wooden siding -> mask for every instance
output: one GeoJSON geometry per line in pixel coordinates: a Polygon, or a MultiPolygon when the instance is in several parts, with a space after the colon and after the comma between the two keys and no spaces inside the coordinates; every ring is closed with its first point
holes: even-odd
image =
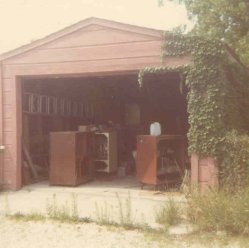
{"type": "Polygon", "coordinates": [[[92,73],[103,72],[107,72],[118,71],[122,72],[134,70],[137,71],[142,68],[148,66],[160,66],[161,62],[159,58],[155,56],[156,57],[143,57],[134,59],[124,58],[112,60],[85,61],[66,62],[52,63],[38,64],[40,63],[31,64],[9,65],[4,66],[4,72],[6,76],[11,77],[15,75],[19,75],[23,76],[28,75],[45,75],[78,74],[92,73]]]}
{"type": "Polygon", "coordinates": [[[12,77],[16,75],[42,75],[67,74],[78,74],[102,72],[138,70],[147,66],[157,66],[161,65],[161,38],[154,36],[146,35],[105,27],[98,25],[91,25],[80,30],[74,32],[64,37],[55,40],[34,49],[8,59],[4,60],[4,73],[5,77],[12,77]]]}
{"type": "MultiPolygon", "coordinates": [[[[36,76],[47,77],[51,75],[63,76],[88,75],[110,74],[136,72],[145,67],[162,65],[161,54],[161,46],[162,38],[159,31],[148,30],[143,28],[123,26],[121,24],[113,24],[110,22],[104,22],[106,25],[95,24],[87,25],[80,29],[73,28],[73,30],[63,36],[54,33],[55,40],[49,37],[48,42],[38,41],[39,46],[31,45],[31,49],[21,48],[25,51],[21,53],[14,51],[14,56],[7,58],[2,61],[3,65],[2,72],[2,87],[3,97],[0,96],[0,116],[2,116],[0,127],[0,135],[6,148],[1,158],[3,162],[0,165],[0,180],[1,178],[1,170],[3,175],[5,188],[17,189],[21,187],[21,130],[22,126],[20,90],[19,76],[36,76]],[[122,26],[119,30],[118,26],[122,26]]],[[[187,63],[185,58],[173,58],[166,60],[163,64],[174,66],[187,63]]],[[[0,89],[1,87],[1,70],[0,72],[0,89]]]]}
{"type": "Polygon", "coordinates": [[[162,63],[160,56],[150,56],[152,57],[130,58],[124,58],[112,60],[85,61],[64,62],[52,63],[46,63],[22,64],[4,65],[4,74],[9,77],[12,77],[16,75],[24,76],[30,75],[34,76],[39,75],[43,76],[48,75],[56,75],[79,74],[87,74],[113,72],[113,73],[117,72],[124,73],[128,71],[138,71],[142,68],[149,66],[159,66],[163,65],[168,66],[173,66],[183,65],[189,62],[189,57],[178,58],[174,58],[168,59],[162,63]]]}
{"type": "Polygon", "coordinates": [[[162,36],[162,31],[158,30],[141,27],[136,26],[107,20],[96,18],[89,18],[80,22],[65,28],[59,31],[47,36],[42,39],[39,39],[31,43],[1,55],[0,56],[0,60],[5,60],[12,57],[22,54],[30,50],[34,49],[38,47],[44,46],[49,43],[60,39],[64,39],[64,37],[69,36],[74,33],[84,29],[84,31],[95,30],[103,28],[115,29],[115,30],[124,32],[135,33],[143,36],[145,35],[160,39],[162,36]]]}
{"type": "Polygon", "coordinates": [[[2,106],[3,110],[3,141],[5,148],[3,155],[3,162],[4,166],[3,175],[4,180],[3,181],[3,186],[6,188],[15,189],[20,187],[20,178],[18,171],[20,170],[20,166],[17,165],[20,161],[20,144],[21,140],[19,136],[21,135],[20,131],[21,125],[20,116],[21,112],[17,111],[21,108],[20,100],[18,100],[20,97],[19,90],[20,84],[17,85],[16,78],[3,78],[3,102],[2,106]]]}
{"type": "MultiPolygon", "coordinates": [[[[2,145],[4,144],[3,139],[3,107],[3,92],[2,88],[3,80],[2,68],[2,64],[0,62],[0,145],[2,145]]],[[[4,170],[4,164],[3,159],[4,154],[2,153],[0,153],[0,190],[3,185],[3,181],[4,177],[3,178],[4,170]]]]}
{"type": "Polygon", "coordinates": [[[146,41],[148,42],[124,43],[120,44],[102,45],[95,46],[77,47],[68,47],[52,49],[47,49],[41,48],[27,53],[9,62],[7,60],[6,64],[19,64],[42,63],[70,62],[79,61],[90,61],[107,60],[127,58],[135,58],[157,56],[160,58],[161,50],[160,51],[161,41],[146,41]]]}
{"type": "Polygon", "coordinates": [[[133,32],[124,31],[116,29],[112,29],[104,27],[99,26],[99,29],[91,30],[90,31],[85,29],[80,30],[71,34],[66,37],[56,40],[47,44],[42,47],[47,48],[54,48],[75,47],[93,46],[102,45],[119,44],[133,42],[140,42],[145,41],[160,40],[160,38],[147,35],[138,34],[133,32]]]}
{"type": "Polygon", "coordinates": [[[115,30],[106,28],[101,30],[85,31],[84,29],[57,40],[51,42],[42,46],[29,51],[6,60],[5,64],[41,63],[50,62],[80,61],[117,58],[149,56],[154,55],[160,56],[161,48],[161,40],[156,37],[147,36],[130,32],[123,32],[119,30],[115,30]]]}

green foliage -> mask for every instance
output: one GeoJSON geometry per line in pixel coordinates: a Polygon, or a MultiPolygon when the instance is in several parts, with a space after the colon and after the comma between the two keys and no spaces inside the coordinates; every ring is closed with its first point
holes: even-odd
{"type": "Polygon", "coordinates": [[[186,78],[186,83],[189,88],[188,101],[188,106],[190,130],[188,134],[189,144],[189,152],[191,153],[195,152],[201,156],[217,156],[224,137],[224,124],[226,116],[225,95],[224,89],[227,81],[224,70],[226,58],[224,49],[222,49],[222,45],[217,41],[204,40],[194,36],[184,36],[177,34],[167,38],[164,48],[164,56],[177,56],[191,54],[193,62],[189,68],[186,78]]]}
{"type": "Polygon", "coordinates": [[[249,36],[249,18],[248,14],[249,8],[249,2],[246,0],[208,0],[204,1],[200,0],[184,0],[187,9],[190,16],[196,16],[197,18],[196,26],[194,31],[198,34],[207,36],[212,39],[213,38],[217,39],[222,40],[227,43],[236,50],[240,54],[242,59],[249,64],[249,54],[248,50],[249,46],[248,44],[245,48],[244,44],[245,40],[248,40],[249,36]]]}
{"type": "MultiPolygon", "coordinates": [[[[221,179],[229,176],[228,168],[240,169],[236,172],[245,173],[241,169],[248,167],[244,159],[248,155],[242,154],[245,149],[249,148],[246,142],[246,138],[237,141],[236,145],[231,146],[231,137],[227,136],[231,130],[237,130],[237,135],[244,133],[248,133],[249,122],[247,110],[249,107],[249,78],[248,71],[238,63],[234,61],[224,45],[220,41],[206,39],[190,36],[182,36],[178,34],[172,35],[172,39],[166,39],[164,50],[165,48],[164,56],[177,56],[185,54],[191,54],[193,63],[189,68],[186,78],[186,83],[189,89],[188,98],[188,108],[190,129],[188,133],[189,145],[189,153],[196,153],[201,157],[212,156],[217,158],[219,162],[221,175],[221,179]],[[240,143],[244,150],[237,151],[239,146],[234,147],[240,143]],[[240,165],[235,163],[240,161],[240,165]]],[[[247,176],[241,175],[233,178],[233,186],[243,184],[247,176]],[[239,181],[243,179],[243,183],[239,181]]]]}
{"type": "MultiPolygon", "coordinates": [[[[192,34],[208,38],[211,40],[214,39],[225,42],[237,52],[243,62],[249,65],[249,14],[248,16],[249,8],[249,0],[204,0],[169,0],[185,4],[190,19],[194,20],[195,24],[192,34]]],[[[162,6],[162,0],[161,3],[162,6]]]]}
{"type": "Polygon", "coordinates": [[[236,194],[232,194],[228,193],[228,190],[220,191],[208,191],[205,195],[198,193],[192,194],[188,199],[188,217],[190,221],[198,226],[200,230],[205,231],[226,231],[230,233],[239,234],[249,234],[249,188],[243,190],[236,194]]]}
{"type": "Polygon", "coordinates": [[[146,75],[147,74],[154,74],[152,73],[160,74],[172,72],[180,72],[184,76],[188,69],[188,65],[182,65],[184,66],[179,66],[173,67],[175,68],[160,66],[162,67],[145,67],[145,68],[140,70],[138,76],[138,81],[141,88],[143,86],[144,78],[146,75]]]}
{"type": "Polygon", "coordinates": [[[227,133],[225,137],[224,143],[224,147],[222,155],[221,170],[220,169],[222,184],[227,186],[227,190],[230,192],[237,192],[241,190],[246,187],[249,187],[249,136],[246,134],[241,134],[234,130],[227,133]]]}
{"type": "Polygon", "coordinates": [[[168,57],[190,55],[192,63],[186,66],[182,66],[173,68],[146,68],[140,72],[139,77],[140,86],[146,73],[165,73],[174,71],[178,71],[185,80],[186,85],[189,89],[187,98],[188,104],[189,122],[190,126],[188,134],[189,146],[189,154],[196,153],[201,157],[211,156],[217,158],[221,167],[221,176],[226,176],[222,171],[231,162],[231,166],[235,166],[235,161],[242,161],[239,157],[242,153],[232,153],[228,157],[224,151],[231,151],[229,140],[227,136],[228,132],[233,130],[237,130],[238,134],[248,133],[249,129],[249,116],[247,112],[249,108],[249,75],[248,70],[237,61],[223,43],[218,40],[212,40],[191,35],[171,34],[167,33],[165,36],[165,42],[163,48],[163,56],[165,60],[168,57]]]}
{"type": "Polygon", "coordinates": [[[222,92],[225,85],[225,81],[223,67],[223,58],[221,53],[215,52],[216,48],[206,49],[204,44],[199,44],[197,49],[192,52],[194,57],[194,62],[193,66],[190,70],[187,79],[188,86],[190,89],[188,96],[188,106],[190,130],[189,131],[188,136],[190,143],[189,149],[190,153],[196,152],[198,154],[202,156],[218,156],[219,147],[222,145],[224,133],[224,125],[226,113],[225,103],[225,93],[222,92]]]}
{"type": "Polygon", "coordinates": [[[180,221],[180,212],[179,203],[176,203],[173,199],[169,199],[159,210],[156,214],[156,221],[160,224],[164,225],[166,227],[174,225],[179,223],[180,221]]]}

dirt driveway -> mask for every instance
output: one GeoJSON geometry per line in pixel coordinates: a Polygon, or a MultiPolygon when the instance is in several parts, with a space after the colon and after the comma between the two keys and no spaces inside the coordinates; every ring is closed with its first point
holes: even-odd
{"type": "Polygon", "coordinates": [[[161,247],[159,243],[155,241],[150,241],[149,239],[145,238],[143,233],[136,231],[124,231],[123,229],[109,228],[103,226],[99,226],[95,224],[70,224],[48,221],[40,222],[26,222],[9,220],[3,217],[0,220],[0,247],[3,248],[66,248],[70,247],[73,248],[80,248],[84,247],[89,248],[131,248],[138,247],[145,248],[161,247]]]}
{"type": "Polygon", "coordinates": [[[118,248],[166,248],[173,248],[177,247],[182,248],[221,248],[245,248],[249,247],[249,239],[240,237],[220,236],[208,234],[201,234],[201,233],[190,236],[186,236],[182,235],[178,236],[169,236],[165,234],[156,234],[134,230],[129,231],[122,228],[103,226],[91,223],[83,224],[70,224],[50,221],[48,220],[35,222],[31,221],[26,222],[6,219],[5,217],[0,217],[0,248],[65,248],[118,248]]]}

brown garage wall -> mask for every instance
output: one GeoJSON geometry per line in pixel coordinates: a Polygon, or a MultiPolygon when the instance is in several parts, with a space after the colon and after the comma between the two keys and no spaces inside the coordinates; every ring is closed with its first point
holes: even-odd
{"type": "MultiPolygon", "coordinates": [[[[2,91],[3,93],[2,88],[2,82],[3,84],[2,75],[2,63],[0,63],[0,145],[3,145],[3,118],[2,118],[3,112],[2,95],[3,97],[2,91]]],[[[0,190],[3,186],[3,154],[4,153],[0,152],[0,190]]]]}
{"type": "MultiPolygon", "coordinates": [[[[158,66],[162,65],[161,55],[162,31],[153,30],[97,19],[91,19],[90,24],[77,28],[77,25],[61,31],[38,42],[34,45],[30,44],[29,49],[25,48],[21,48],[19,52],[14,51],[11,56],[2,57],[3,68],[2,69],[2,84],[3,100],[1,106],[1,96],[0,99],[0,110],[2,108],[2,122],[0,125],[0,135],[6,148],[3,155],[1,155],[3,162],[0,166],[0,174],[3,170],[4,188],[17,189],[21,187],[21,175],[20,171],[21,167],[21,132],[22,128],[21,113],[21,105],[20,76],[30,76],[73,75],[78,74],[85,75],[125,73],[127,72],[136,71],[148,66],[158,66]]],[[[173,66],[186,63],[189,59],[173,58],[164,62],[164,64],[173,66]]]]}
{"type": "Polygon", "coordinates": [[[3,165],[2,164],[3,171],[3,188],[15,189],[20,187],[20,180],[18,170],[21,169],[17,166],[20,158],[20,140],[21,131],[20,133],[21,126],[20,111],[18,111],[21,107],[21,103],[20,99],[21,95],[19,93],[20,84],[18,84],[18,80],[14,78],[7,78],[3,77],[3,88],[2,86],[3,98],[2,106],[3,112],[2,114],[3,118],[3,142],[5,149],[2,155],[3,165]]]}
{"type": "Polygon", "coordinates": [[[108,28],[103,28],[99,30],[87,31],[82,30],[45,45],[15,57],[8,59],[4,62],[4,74],[6,78],[16,75],[28,75],[45,74],[78,73],[76,74],[87,73],[113,71],[118,71],[137,70],[146,66],[161,65],[161,38],[154,37],[137,34],[130,32],[122,32],[119,30],[115,30],[108,28]],[[102,44],[98,44],[101,40],[102,44]]]}

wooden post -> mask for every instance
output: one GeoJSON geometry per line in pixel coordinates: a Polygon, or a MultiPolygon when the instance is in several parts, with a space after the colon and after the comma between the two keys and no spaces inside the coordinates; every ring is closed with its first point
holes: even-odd
{"type": "Polygon", "coordinates": [[[217,188],[219,183],[218,180],[218,173],[217,162],[214,158],[210,157],[201,158],[196,154],[192,154],[191,159],[191,182],[198,185],[202,193],[203,192],[204,192],[210,188],[217,188]]]}

